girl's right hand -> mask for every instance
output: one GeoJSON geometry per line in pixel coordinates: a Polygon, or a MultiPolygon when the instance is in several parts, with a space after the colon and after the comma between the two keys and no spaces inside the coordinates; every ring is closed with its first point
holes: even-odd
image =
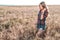
{"type": "Polygon", "coordinates": [[[43,18],[43,13],[41,16],[41,21],[43,18]]]}

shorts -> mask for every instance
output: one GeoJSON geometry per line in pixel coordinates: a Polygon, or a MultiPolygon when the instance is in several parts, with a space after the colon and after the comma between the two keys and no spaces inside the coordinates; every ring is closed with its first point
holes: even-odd
{"type": "Polygon", "coordinates": [[[37,28],[43,30],[47,29],[46,28],[45,24],[41,25],[42,24],[37,24],[37,28]]]}

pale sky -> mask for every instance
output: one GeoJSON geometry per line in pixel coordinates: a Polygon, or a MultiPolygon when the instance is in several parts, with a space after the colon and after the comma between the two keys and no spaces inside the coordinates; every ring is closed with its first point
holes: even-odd
{"type": "Polygon", "coordinates": [[[0,5],[40,5],[38,4],[42,1],[45,1],[47,5],[60,5],[60,0],[0,0],[0,5]]]}

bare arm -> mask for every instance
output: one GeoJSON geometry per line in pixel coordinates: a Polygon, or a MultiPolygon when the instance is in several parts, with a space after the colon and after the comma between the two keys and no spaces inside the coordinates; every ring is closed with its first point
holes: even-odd
{"type": "Polygon", "coordinates": [[[48,12],[45,8],[42,12],[41,17],[41,21],[44,17],[45,19],[48,15],[48,12]],[[45,16],[44,14],[45,11],[45,16]]]}

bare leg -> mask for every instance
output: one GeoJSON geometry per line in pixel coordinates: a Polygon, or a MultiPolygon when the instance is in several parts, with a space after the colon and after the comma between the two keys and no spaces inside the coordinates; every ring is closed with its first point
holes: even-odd
{"type": "Polygon", "coordinates": [[[44,32],[46,31],[42,30],[39,29],[36,35],[37,37],[41,37],[41,38],[45,37],[44,32]]]}

